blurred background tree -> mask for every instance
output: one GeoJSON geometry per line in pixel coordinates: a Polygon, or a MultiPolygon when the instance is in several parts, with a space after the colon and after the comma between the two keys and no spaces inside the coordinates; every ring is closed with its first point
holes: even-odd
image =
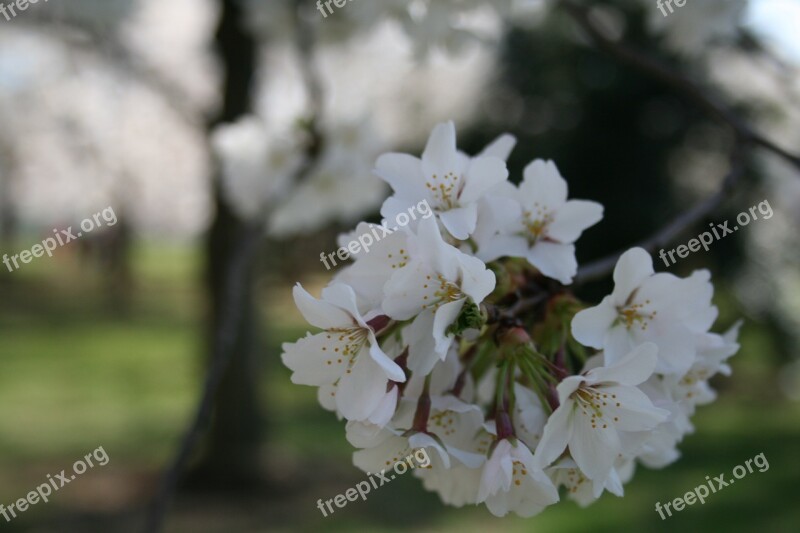
{"type": "MultiPolygon", "coordinates": [[[[249,490],[243,504],[227,497],[185,496],[173,510],[177,529],[246,531],[320,527],[313,502],[357,480],[339,424],[317,408],[314,395],[291,386],[278,360],[280,342],[299,337],[302,326],[287,294],[294,281],[323,282],[318,256],[362,214],[375,221],[381,195],[368,191],[369,169],[380,151],[420,152],[428,131],[438,121],[455,118],[464,147],[473,153],[505,130],[520,139],[508,165],[515,181],[531,158],[555,159],[576,196],[605,204],[605,219],[578,243],[579,261],[597,259],[646,238],[674,216],[715,191],[726,174],[734,139],[729,131],[675,91],[593,48],[565,12],[536,7],[507,25],[488,7],[466,17],[488,45],[446,36],[436,43],[435,10],[418,1],[405,19],[401,3],[350,4],[323,20],[312,2],[212,0],[77,0],[34,5],[11,22],[0,19],[0,234],[3,253],[13,254],[111,204],[120,216],[119,224],[12,273],[0,268],[0,468],[0,502],[10,502],[47,473],[57,471],[102,442],[113,458],[108,470],[82,481],[48,507],[38,507],[10,525],[11,530],[123,531],[138,523],[196,408],[203,376],[221,353],[229,361],[213,399],[213,423],[196,425],[201,440],[190,439],[176,477],[188,470],[194,488],[249,490]],[[288,137],[305,158],[302,186],[278,188],[264,212],[270,232],[253,252],[238,286],[236,320],[224,306],[234,261],[262,220],[248,220],[225,192],[225,153],[211,153],[218,128],[254,115],[264,122],[264,146],[281,155],[276,139],[288,137]],[[331,168],[325,153],[353,132],[349,165],[331,168]],[[342,205],[328,214],[316,208],[325,196],[342,205]],[[287,218],[303,231],[272,232],[287,218]],[[253,489],[266,478],[275,491],[253,489]],[[238,516],[249,504],[253,519],[238,516]]],[[[707,222],[720,222],[766,198],[777,215],[682,261],[673,272],[709,267],[716,278],[723,325],[747,316],[744,345],[722,401],[704,421],[710,427],[686,442],[686,459],[668,470],[639,477],[624,502],[606,498],[584,516],[557,509],[531,522],[505,520],[504,528],[569,530],[655,527],[651,503],[681,494],[707,474],[726,470],[762,450],[782,470],[690,515],[672,518],[674,526],[699,531],[712,523],[743,532],[757,521],[778,532],[797,522],[787,497],[798,473],[789,454],[798,441],[798,331],[800,292],[797,264],[800,183],[793,169],[778,157],[756,151],[736,192],[707,222]]],[[[787,149],[798,146],[797,64],[800,53],[791,25],[796,7],[769,7],[770,0],[752,0],[741,31],[690,54],[674,44],[674,34],[653,27],[654,1],[594,1],[596,19],[631,46],[705,86],[787,149]]],[[[445,509],[408,479],[323,524],[332,528],[398,529],[409,525],[463,530],[489,524],[484,512],[445,509]]],[[[266,181],[280,175],[280,159],[257,153],[241,164],[262,167],[266,181]]],[[[580,288],[588,300],[608,292],[608,278],[580,288]]],[[[662,23],[678,26],[680,11],[662,23]]]]}

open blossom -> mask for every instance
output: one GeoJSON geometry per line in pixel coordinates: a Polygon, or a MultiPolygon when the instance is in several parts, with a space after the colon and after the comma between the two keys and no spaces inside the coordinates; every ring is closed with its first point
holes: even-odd
{"type": "Polygon", "coordinates": [[[383,226],[363,222],[357,225],[356,231],[339,236],[339,246],[345,247],[350,243],[365,235],[376,235],[380,237],[368,251],[361,249],[352,255],[354,262],[341,269],[335,276],[335,280],[351,285],[361,301],[373,308],[378,308],[384,300],[384,287],[393,274],[407,265],[410,259],[409,252],[409,241],[411,234],[404,226],[395,231],[391,232],[383,226]]]}
{"type": "Polygon", "coordinates": [[[376,163],[376,173],[392,187],[395,194],[386,200],[381,210],[382,216],[390,220],[422,200],[426,200],[449,233],[456,239],[465,240],[474,232],[477,222],[478,202],[486,192],[508,179],[508,172],[504,161],[492,155],[486,155],[472,158],[457,150],[455,126],[452,122],[436,125],[429,139],[421,159],[405,154],[392,153],[381,156],[376,163]]]}
{"type": "Polygon", "coordinates": [[[730,375],[731,370],[726,361],[740,349],[737,340],[741,322],[739,322],[723,335],[709,333],[702,336],[698,345],[698,353],[697,360],[683,376],[670,375],[665,377],[665,381],[670,386],[676,400],[686,405],[689,414],[693,414],[695,406],[709,403],[715,399],[716,395],[708,383],[709,379],[717,374],[730,375]]]}
{"type": "Polygon", "coordinates": [[[429,454],[431,461],[426,474],[435,475],[458,464],[474,469],[479,468],[485,461],[485,456],[472,450],[474,443],[473,437],[483,424],[483,414],[477,406],[463,402],[451,396],[439,396],[432,398],[430,415],[424,431],[411,430],[415,412],[413,402],[407,401],[399,408],[391,424],[373,436],[365,436],[364,430],[353,425],[348,433],[348,439],[356,446],[364,448],[354,453],[354,464],[365,471],[374,472],[387,468],[419,448],[427,448],[437,453],[429,454]]]}
{"type": "Polygon", "coordinates": [[[295,183],[269,217],[269,231],[273,236],[282,237],[311,232],[332,221],[352,222],[378,206],[385,195],[385,185],[372,177],[372,163],[382,147],[380,138],[367,120],[355,122],[322,123],[322,135],[326,140],[323,151],[299,183],[295,183]]]}
{"type": "Polygon", "coordinates": [[[410,262],[399,269],[385,284],[383,310],[389,316],[398,320],[406,320],[416,317],[412,331],[420,332],[411,348],[409,368],[427,374],[437,360],[444,359],[455,337],[447,331],[466,303],[480,304],[495,287],[495,275],[478,259],[460,251],[443,241],[434,219],[420,221],[417,234],[410,242],[410,262]]]}
{"type": "Polygon", "coordinates": [[[668,273],[654,273],[652,258],[642,248],[633,248],[621,256],[614,271],[615,289],[598,306],[579,312],[572,322],[572,332],[576,339],[584,345],[604,350],[606,361],[613,364],[642,342],[654,342],[658,347],[658,372],[683,375],[696,359],[699,336],[706,333],[716,319],[717,310],[711,303],[713,288],[709,280],[710,274],[706,271],[698,271],[688,278],[682,279],[668,273]]]}
{"type": "Polygon", "coordinates": [[[492,220],[475,236],[479,246],[478,256],[488,262],[504,256],[525,258],[544,275],[566,284],[571,282],[577,271],[574,244],[585,230],[602,220],[603,207],[595,202],[580,200],[568,200],[567,184],[552,161],[536,160],[524,169],[524,178],[518,189],[509,184],[502,188],[502,196],[488,201],[501,204],[486,207],[487,217],[492,220]]]}
{"type": "Polygon", "coordinates": [[[387,393],[387,381],[404,382],[406,378],[402,369],[382,351],[373,331],[357,307],[355,295],[350,287],[342,284],[332,285],[323,290],[322,300],[315,299],[298,284],[294,290],[295,303],[308,322],[325,331],[314,335],[310,334],[295,343],[283,344],[283,363],[293,371],[292,381],[297,384],[320,386],[328,385],[335,387],[336,406],[346,418],[356,420],[367,418],[378,404],[384,401],[387,393]]]}
{"type": "Polygon", "coordinates": [[[534,459],[533,455],[526,445],[519,441],[513,443],[507,439],[502,439],[497,443],[483,469],[477,501],[484,502],[489,510],[496,516],[505,516],[510,510],[523,517],[530,517],[536,515],[546,507],[559,501],[558,490],[534,459]]]}
{"type": "Polygon", "coordinates": [[[548,465],[555,460],[568,448],[572,458],[588,479],[605,481],[623,447],[620,432],[638,432],[651,430],[667,419],[669,412],[655,407],[645,394],[636,387],[650,377],[656,366],[656,346],[647,342],[615,364],[592,369],[582,375],[566,377],[557,387],[560,405],[549,418],[544,430],[544,434],[536,450],[536,456],[542,466],[548,465]]]}
{"type": "Polygon", "coordinates": [[[594,482],[586,477],[572,458],[564,458],[546,470],[556,486],[562,486],[566,488],[568,497],[578,503],[581,507],[585,507],[597,500],[600,494],[605,490],[617,496],[623,496],[624,492],[623,485],[632,478],[635,462],[630,459],[617,459],[608,477],[600,482],[594,482]]]}

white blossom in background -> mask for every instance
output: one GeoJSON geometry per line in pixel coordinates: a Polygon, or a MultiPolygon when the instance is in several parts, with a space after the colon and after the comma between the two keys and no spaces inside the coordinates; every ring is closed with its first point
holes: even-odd
{"type": "Polygon", "coordinates": [[[212,136],[212,146],[222,166],[222,189],[226,199],[243,220],[251,222],[265,221],[270,235],[283,238],[313,231],[330,222],[349,222],[377,207],[385,195],[385,185],[372,177],[372,166],[383,143],[369,121],[363,120],[321,125],[322,151],[315,159],[308,156],[308,133],[296,127],[285,131],[275,131],[267,127],[261,119],[249,115],[236,123],[219,126],[212,136]]]}
{"type": "Polygon", "coordinates": [[[719,41],[734,41],[738,32],[748,5],[748,0],[712,0],[690,1],[680,8],[673,3],[671,12],[667,6],[667,2],[662,2],[667,16],[655,6],[655,0],[642,0],[648,15],[649,26],[653,32],[664,35],[667,43],[673,50],[686,55],[697,55],[704,51],[709,45],[719,41]]]}
{"type": "Polygon", "coordinates": [[[290,133],[270,132],[262,121],[256,117],[248,116],[235,123],[217,127],[211,138],[212,147],[222,167],[221,182],[223,195],[243,220],[258,220],[259,216],[264,217],[265,210],[284,196],[305,159],[301,144],[297,138],[290,133]]]}
{"type": "MultiPolygon", "coordinates": [[[[552,162],[536,161],[527,167],[519,188],[509,182],[505,163],[515,139],[505,134],[474,158],[458,151],[453,123],[436,125],[421,158],[405,154],[388,154],[377,158],[374,181],[386,180],[394,191],[381,210],[386,219],[411,207],[429,204],[429,214],[353,253],[353,261],[340,267],[318,301],[297,286],[294,298],[309,323],[327,331],[284,345],[284,362],[293,372],[294,382],[318,387],[320,405],[347,420],[346,437],[355,448],[354,465],[368,472],[379,472],[423,448],[432,460],[413,474],[450,506],[484,504],[491,514],[530,517],[559,501],[559,488],[584,507],[608,492],[621,497],[638,464],[660,469],[680,458],[679,443],[694,429],[690,420],[697,407],[715,399],[708,380],[717,374],[729,374],[728,360],[738,349],[738,325],[722,335],[709,332],[718,312],[711,302],[713,290],[707,271],[699,271],[684,279],[654,272],[652,260],[644,250],[634,248],[621,256],[614,273],[615,289],[598,306],[586,309],[558,283],[541,284],[544,277],[567,284],[575,273],[575,243],[582,232],[602,218],[602,205],[567,199],[567,185],[552,162]],[[516,311],[524,293],[538,294],[543,300],[528,311],[516,311]],[[497,242],[505,248],[486,252],[497,242]]],[[[363,222],[339,238],[340,246],[379,233],[376,225],[363,222]]]]}
{"type": "Polygon", "coordinates": [[[312,163],[307,175],[302,177],[300,182],[295,181],[291,190],[270,216],[268,223],[270,233],[275,236],[282,237],[306,233],[316,230],[329,222],[351,222],[375,209],[385,196],[386,187],[372,176],[372,169],[383,142],[379,134],[367,119],[357,121],[322,124],[323,153],[312,163]]]}
{"type": "Polygon", "coordinates": [[[312,2],[307,6],[315,9],[299,15],[304,19],[302,24],[298,24],[298,17],[294,12],[294,0],[242,0],[248,12],[247,23],[255,33],[265,40],[292,40],[297,32],[312,31],[315,39],[324,44],[339,44],[350,39],[356,34],[370,32],[385,21],[401,27],[410,42],[416,59],[424,59],[434,50],[440,50],[450,54],[461,54],[468,44],[497,40],[500,34],[500,15],[508,12],[511,1],[488,2],[484,0],[373,0],[369,2],[347,3],[341,8],[331,3],[332,13],[323,5],[321,9],[312,2]]]}

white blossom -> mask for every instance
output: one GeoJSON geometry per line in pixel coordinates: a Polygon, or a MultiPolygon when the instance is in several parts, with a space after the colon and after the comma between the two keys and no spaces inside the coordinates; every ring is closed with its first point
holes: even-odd
{"type": "Polygon", "coordinates": [[[361,420],[374,415],[375,407],[386,401],[387,381],[403,382],[407,379],[402,369],[384,353],[378,343],[373,330],[367,323],[358,308],[355,295],[350,287],[342,284],[334,284],[323,290],[322,300],[315,299],[298,284],[294,290],[295,302],[308,322],[325,331],[314,335],[309,334],[295,343],[283,344],[283,363],[293,371],[292,381],[297,384],[334,387],[330,394],[335,396],[337,409],[348,419],[361,420]]]}
{"type": "Polygon", "coordinates": [[[523,181],[517,189],[508,183],[499,196],[488,201],[485,213],[492,220],[475,236],[479,246],[478,256],[485,261],[491,261],[503,256],[524,257],[544,275],[569,285],[577,271],[574,244],[584,231],[602,219],[603,207],[595,202],[579,200],[567,200],[568,192],[567,184],[552,161],[535,160],[525,168],[523,181]]]}
{"type": "Polygon", "coordinates": [[[638,432],[651,430],[668,418],[668,412],[654,406],[645,394],[636,387],[650,377],[655,368],[657,347],[651,343],[645,343],[617,363],[589,370],[586,374],[566,378],[557,387],[560,405],[547,421],[542,438],[536,450],[537,459],[541,466],[548,466],[568,448],[572,458],[588,479],[605,481],[623,447],[620,432],[638,432]]]}
{"type": "Polygon", "coordinates": [[[621,256],[614,271],[615,289],[598,306],[579,312],[572,321],[572,332],[576,339],[584,345],[604,350],[607,363],[614,363],[643,342],[654,342],[658,347],[658,372],[683,375],[696,359],[699,336],[707,332],[717,316],[717,310],[711,303],[713,288],[709,280],[710,274],[706,271],[698,271],[684,280],[668,273],[654,273],[652,259],[642,248],[633,248],[621,256]]]}
{"type": "MultiPolygon", "coordinates": [[[[483,155],[472,158],[457,150],[455,126],[451,121],[435,126],[421,159],[405,154],[385,154],[378,159],[376,173],[392,187],[394,194],[384,202],[381,213],[386,219],[394,220],[397,215],[422,200],[426,200],[448,232],[456,239],[465,240],[475,231],[478,213],[478,201],[490,190],[507,179],[508,173],[504,160],[492,155],[483,155]]],[[[499,152],[503,149],[495,147],[499,152]]]]}

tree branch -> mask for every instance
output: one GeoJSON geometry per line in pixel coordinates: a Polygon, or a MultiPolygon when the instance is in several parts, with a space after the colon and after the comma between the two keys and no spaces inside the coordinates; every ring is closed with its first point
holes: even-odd
{"type": "MultiPolygon", "coordinates": [[[[677,217],[650,237],[635,245],[644,249],[651,253],[655,250],[664,247],[719,207],[725,199],[733,190],[744,172],[745,164],[746,143],[740,140],[734,148],[731,158],[731,169],[722,182],[719,189],[713,195],[697,204],[677,217]]],[[[619,258],[625,252],[621,251],[590,263],[580,268],[573,284],[577,285],[601,278],[612,272],[619,258]]]]}
{"type": "MultiPolygon", "coordinates": [[[[591,17],[590,9],[571,0],[560,0],[559,5],[580,27],[596,47],[619,61],[668,86],[685,99],[701,109],[712,118],[728,126],[734,133],[737,140],[732,157],[732,168],[716,193],[677,217],[669,224],[638,245],[651,252],[656,248],[663,247],[717,208],[736,185],[744,170],[745,154],[753,147],[763,148],[782,158],[800,171],[800,158],[774,143],[714,96],[704,90],[696,83],[680,74],[658,60],[606,35],[591,17]]],[[[619,252],[585,265],[579,270],[575,280],[576,284],[598,279],[612,272],[617,261],[623,252],[619,252]]]]}
{"type": "Polygon", "coordinates": [[[694,82],[676,72],[656,59],[607,36],[592,19],[589,9],[570,0],[561,0],[559,4],[583,30],[597,48],[605,52],[621,62],[667,85],[702,109],[709,115],[727,125],[734,131],[738,138],[770,151],[781,157],[800,171],[800,156],[791,153],[767,138],[723,103],[707,92],[694,82]]]}

